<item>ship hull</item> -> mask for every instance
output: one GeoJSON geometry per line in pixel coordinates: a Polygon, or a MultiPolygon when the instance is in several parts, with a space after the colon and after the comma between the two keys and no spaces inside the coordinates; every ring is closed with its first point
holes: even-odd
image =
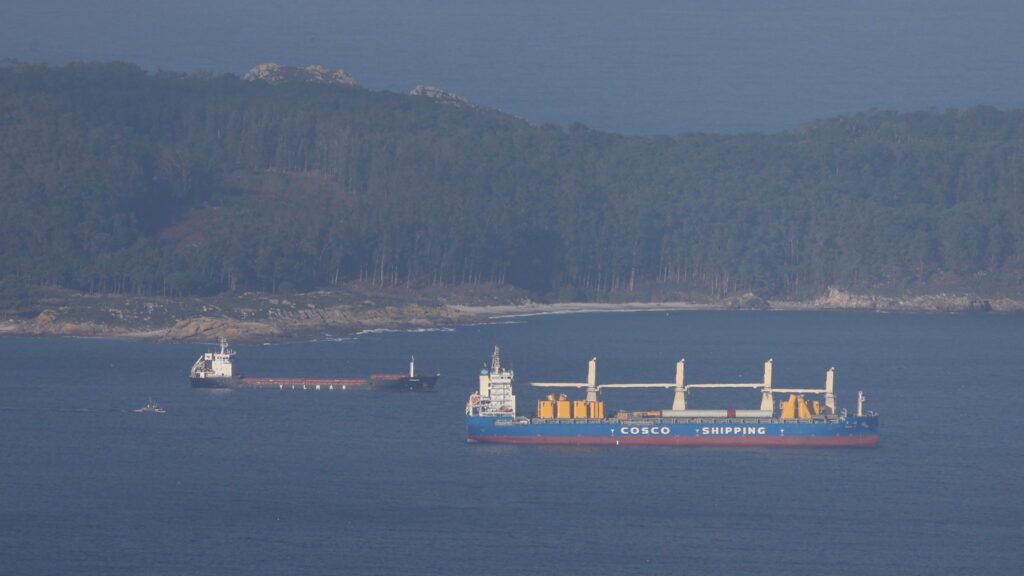
{"type": "Polygon", "coordinates": [[[336,390],[340,391],[353,390],[373,390],[403,392],[432,392],[440,375],[418,375],[413,377],[405,376],[382,379],[320,379],[280,378],[212,377],[205,378],[189,377],[192,388],[207,389],[275,389],[336,390]]]}
{"type": "Polygon", "coordinates": [[[404,376],[400,378],[388,379],[370,379],[370,388],[376,390],[402,392],[432,392],[440,375],[419,375],[415,376],[404,376]]]}
{"type": "Polygon", "coordinates": [[[802,422],[777,420],[751,421],[720,419],[703,419],[696,421],[657,419],[637,421],[603,420],[550,421],[524,420],[514,421],[507,418],[467,417],[467,441],[474,443],[557,445],[667,446],[806,447],[875,447],[878,443],[878,416],[866,416],[828,421],[802,422]]]}
{"type": "Polygon", "coordinates": [[[192,388],[219,389],[231,389],[243,387],[242,385],[243,379],[240,377],[212,377],[206,378],[190,377],[189,380],[191,384],[192,388]]]}

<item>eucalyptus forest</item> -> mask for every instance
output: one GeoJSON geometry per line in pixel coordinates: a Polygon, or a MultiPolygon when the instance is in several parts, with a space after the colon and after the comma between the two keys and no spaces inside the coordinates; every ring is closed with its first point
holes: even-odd
{"type": "Polygon", "coordinates": [[[84,292],[171,296],[319,290],[354,282],[375,286],[511,285],[542,297],[572,300],[628,294],[637,299],[684,293],[718,297],[742,293],[795,298],[813,296],[832,286],[864,292],[957,290],[1018,295],[1024,286],[1024,112],[986,108],[908,113],[873,111],[818,121],[775,134],[622,136],[580,126],[534,125],[501,111],[349,86],[250,83],[230,74],[149,72],[130,64],[74,64],[61,67],[5,62],[0,69],[0,281],[7,290],[59,287],[84,292]]]}

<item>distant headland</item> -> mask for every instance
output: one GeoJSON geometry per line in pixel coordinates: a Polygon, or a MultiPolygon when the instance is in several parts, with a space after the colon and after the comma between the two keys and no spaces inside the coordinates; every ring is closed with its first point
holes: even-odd
{"type": "Polygon", "coordinates": [[[557,312],[597,306],[769,309],[840,309],[942,312],[1020,311],[1024,293],[1024,112],[988,108],[914,113],[872,112],[827,119],[779,134],[683,134],[672,137],[629,137],[582,126],[535,125],[432,86],[419,85],[409,94],[366,90],[345,70],[261,64],[240,76],[146,71],[127,63],[81,63],[58,67],[4,61],[0,68],[0,184],[0,332],[10,334],[132,335],[173,339],[206,338],[215,331],[230,331],[232,338],[278,338],[385,327],[429,327],[476,320],[497,313],[557,312]]]}

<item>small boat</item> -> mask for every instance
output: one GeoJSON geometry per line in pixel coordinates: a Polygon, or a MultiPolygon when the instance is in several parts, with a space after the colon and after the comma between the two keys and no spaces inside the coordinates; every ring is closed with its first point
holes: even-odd
{"type": "Polygon", "coordinates": [[[158,405],[150,398],[149,402],[144,406],[133,410],[133,412],[138,413],[153,413],[162,414],[166,413],[166,410],[158,405]]]}

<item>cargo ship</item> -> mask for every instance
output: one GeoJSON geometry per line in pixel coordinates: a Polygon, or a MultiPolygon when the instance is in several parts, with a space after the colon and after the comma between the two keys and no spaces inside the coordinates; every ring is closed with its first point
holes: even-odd
{"type": "Polygon", "coordinates": [[[365,378],[260,378],[244,376],[235,372],[233,360],[236,352],[228,347],[227,339],[221,338],[219,351],[205,353],[198,358],[190,370],[189,380],[193,388],[233,389],[273,388],[295,390],[324,390],[333,391],[356,390],[380,390],[414,392],[432,392],[440,373],[422,375],[415,372],[415,358],[410,360],[408,374],[373,374],[365,378]]]}
{"type": "Polygon", "coordinates": [[[589,361],[587,382],[534,382],[531,386],[543,388],[581,388],[586,390],[586,398],[571,400],[563,394],[552,394],[538,401],[535,416],[518,416],[513,384],[514,372],[502,367],[499,348],[495,347],[489,369],[485,368],[479,374],[479,389],[470,396],[466,406],[467,442],[474,443],[591,445],[733,446],[876,447],[879,440],[877,413],[864,411],[865,394],[859,391],[856,414],[837,411],[834,390],[834,367],[827,370],[824,388],[775,388],[772,382],[773,360],[765,362],[763,382],[685,384],[685,359],[677,362],[675,381],[670,383],[596,384],[596,358],[589,361]],[[622,411],[607,416],[604,401],[598,398],[603,389],[661,388],[674,390],[672,409],[634,412],[622,411]],[[687,400],[690,390],[704,388],[749,388],[761,391],[762,400],[759,409],[700,410],[689,408],[687,400]],[[789,395],[776,403],[775,394],[789,395]],[[808,396],[821,396],[823,400],[809,400],[808,396]]]}

